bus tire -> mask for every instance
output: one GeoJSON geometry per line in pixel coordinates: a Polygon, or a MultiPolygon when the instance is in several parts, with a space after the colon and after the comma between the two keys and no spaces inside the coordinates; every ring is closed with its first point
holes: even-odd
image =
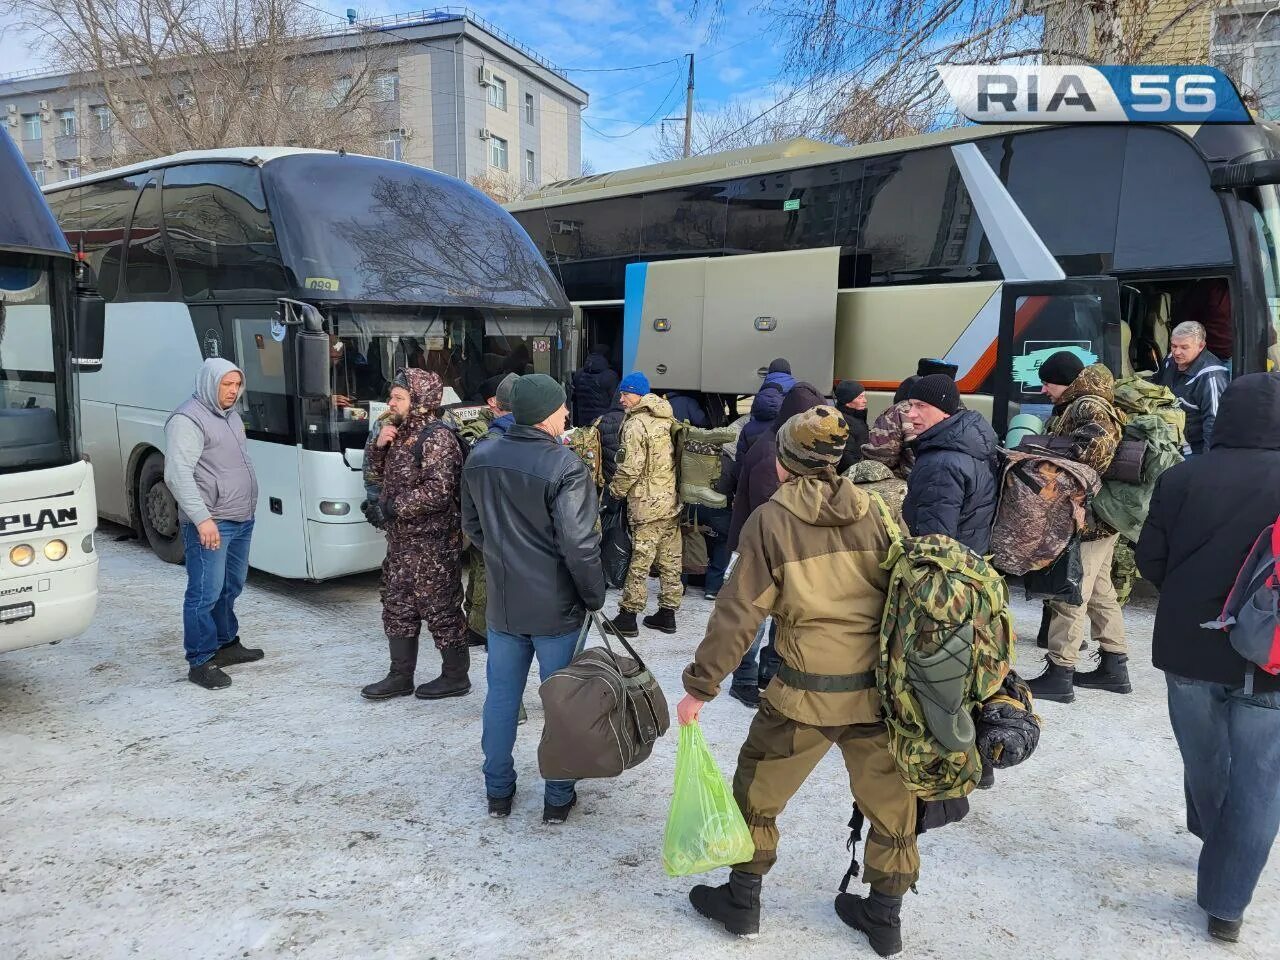
{"type": "Polygon", "coordinates": [[[156,556],[168,563],[179,564],[183,562],[184,548],[179,524],[177,504],[164,481],[164,456],[155,451],[145,459],[140,470],[137,486],[137,508],[145,539],[156,556]]]}

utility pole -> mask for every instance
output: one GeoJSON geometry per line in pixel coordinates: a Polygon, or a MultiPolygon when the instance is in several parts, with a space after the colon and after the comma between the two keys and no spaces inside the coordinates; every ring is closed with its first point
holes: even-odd
{"type": "Polygon", "coordinates": [[[686,99],[683,156],[687,159],[691,154],[693,111],[694,85],[694,53],[689,53],[689,66],[686,99]]]}

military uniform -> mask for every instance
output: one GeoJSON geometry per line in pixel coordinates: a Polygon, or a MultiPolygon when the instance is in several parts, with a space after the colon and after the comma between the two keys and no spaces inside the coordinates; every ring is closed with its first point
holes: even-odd
{"type": "MultiPolygon", "coordinates": [[[[485,611],[487,603],[487,582],[482,552],[468,543],[464,550],[463,558],[467,572],[467,585],[465,593],[464,607],[468,629],[483,638],[487,633],[485,611]]],[[[475,417],[458,426],[458,436],[469,449],[485,438],[495,419],[494,412],[485,406],[475,417]]]]}
{"type": "Polygon", "coordinates": [[[913,435],[913,430],[907,416],[910,409],[909,401],[903,400],[884,410],[868,430],[868,440],[862,447],[863,458],[885,464],[899,479],[906,480],[909,476],[915,460],[915,453],[909,443],[913,435]]]}
{"type": "Polygon", "coordinates": [[[670,404],[663,398],[648,393],[627,413],[621,432],[621,446],[614,475],[609,487],[612,496],[626,500],[633,541],[632,556],[621,602],[621,609],[635,614],[646,607],[648,570],[656,563],[660,579],[659,606],[670,611],[679,608],[683,590],[681,582],[683,549],[679,523],[680,509],[676,486],[674,447],[670,433],[674,420],[670,404]]]}

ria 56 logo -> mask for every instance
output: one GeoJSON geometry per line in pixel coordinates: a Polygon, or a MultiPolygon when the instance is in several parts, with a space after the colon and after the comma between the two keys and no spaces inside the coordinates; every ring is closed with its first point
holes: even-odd
{"type": "Polygon", "coordinates": [[[982,123],[1059,122],[1125,122],[1199,124],[1204,123],[1251,123],[1251,118],[1231,80],[1214,67],[1059,66],[944,66],[937,69],[957,108],[971,121],[982,123]]]}

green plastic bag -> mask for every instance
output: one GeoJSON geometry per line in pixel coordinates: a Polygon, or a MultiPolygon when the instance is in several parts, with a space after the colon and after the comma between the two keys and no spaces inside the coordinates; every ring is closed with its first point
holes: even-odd
{"type": "Polygon", "coordinates": [[[720,867],[751,861],[755,851],[750,833],[730,789],[724,781],[697,722],[680,727],[676,764],[675,784],[664,836],[663,861],[667,874],[674,877],[706,872],[720,867]]]}

